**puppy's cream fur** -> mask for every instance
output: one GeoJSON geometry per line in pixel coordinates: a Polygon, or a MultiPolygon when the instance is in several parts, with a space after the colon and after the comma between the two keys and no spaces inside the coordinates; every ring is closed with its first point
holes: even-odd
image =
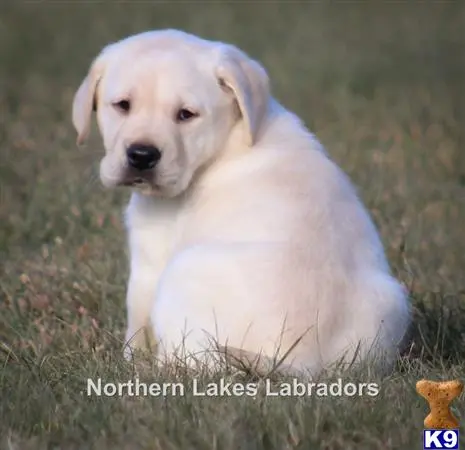
{"type": "Polygon", "coordinates": [[[106,151],[101,164],[101,180],[109,188],[132,181],[124,151],[134,142],[146,142],[159,148],[163,156],[146,181],[147,193],[134,189],[126,212],[131,268],[127,297],[128,324],[126,337],[129,351],[144,344],[142,329],[150,330],[160,354],[171,356],[182,346],[184,354],[195,354],[199,360],[214,338],[216,342],[253,355],[280,356],[301,338],[286,360],[287,366],[315,374],[338,360],[352,362],[356,353],[361,360],[373,356],[382,367],[391,365],[409,322],[409,307],[405,290],[391,275],[377,231],[346,175],[335,165],[303,123],[271,96],[267,74],[263,67],[234,46],[208,41],[179,31],[167,30],[142,33],[107,46],[93,63],[73,102],[73,120],[81,144],[88,137],[93,103],[97,104],[97,118],[106,151]],[[198,115],[185,123],[175,120],[179,107],[194,111],[198,115]],[[124,114],[114,106],[122,99],[130,100],[131,110],[124,114]]]}

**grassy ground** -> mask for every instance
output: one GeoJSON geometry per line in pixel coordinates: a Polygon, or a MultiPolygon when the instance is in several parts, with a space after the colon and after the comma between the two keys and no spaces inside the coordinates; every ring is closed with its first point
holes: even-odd
{"type": "MultiPolygon", "coordinates": [[[[206,3],[201,4],[138,2],[133,6],[118,2],[6,3],[0,8],[0,447],[11,449],[238,449],[420,449],[422,424],[427,405],[415,392],[415,382],[422,377],[445,380],[465,375],[465,241],[462,230],[465,219],[465,7],[458,2],[387,3],[348,3],[329,6],[318,3],[206,3]],[[381,379],[365,371],[353,379],[377,382],[382,389],[377,397],[333,398],[225,398],[173,397],[159,398],[100,398],[85,396],[86,378],[123,381],[134,376],[133,367],[121,360],[120,348],[125,324],[124,298],[127,267],[120,211],[129,193],[104,191],[97,180],[97,166],[103,150],[96,132],[85,150],[77,148],[70,118],[71,99],[91,60],[104,44],[136,31],[169,26],[236,43],[262,61],[271,74],[275,96],[302,116],[358,186],[378,225],[394,271],[410,289],[415,315],[410,344],[394,375],[381,379]]],[[[186,375],[152,370],[140,376],[152,381],[181,379],[186,375]]],[[[463,397],[454,403],[456,415],[464,417],[463,397]]],[[[215,378],[232,376],[221,372],[215,378]]]]}

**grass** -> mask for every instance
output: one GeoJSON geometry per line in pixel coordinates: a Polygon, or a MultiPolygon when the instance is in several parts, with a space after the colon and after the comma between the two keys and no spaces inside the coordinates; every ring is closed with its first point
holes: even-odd
{"type": "MultiPolygon", "coordinates": [[[[6,2],[0,6],[0,447],[8,449],[250,449],[400,449],[420,449],[422,422],[428,411],[426,402],[415,393],[415,383],[419,378],[443,379],[462,378],[465,370],[465,242],[462,229],[465,221],[465,7],[458,2],[286,3],[205,2],[193,5],[185,2],[101,2],[79,4],[72,2],[6,2]],[[381,389],[378,397],[252,397],[197,397],[189,391],[182,397],[89,397],[85,394],[87,378],[124,382],[136,376],[134,367],[121,359],[121,348],[125,322],[124,300],[127,271],[121,213],[128,192],[103,190],[98,181],[97,170],[103,147],[96,132],[85,149],[77,149],[70,117],[71,99],[92,59],[103,45],[132,33],[160,27],[178,27],[207,37],[234,42],[262,61],[270,73],[276,97],[300,115],[355,182],[380,231],[394,272],[410,289],[415,316],[408,347],[392,375],[381,378],[370,373],[369,368],[357,374],[344,374],[344,382],[377,382],[381,389]]],[[[183,370],[151,368],[147,366],[138,376],[147,381],[192,380],[183,370]]],[[[224,370],[212,375],[196,374],[203,384],[222,378],[249,382],[258,381],[224,370]]],[[[454,402],[454,413],[463,418],[464,397],[454,402]]]]}

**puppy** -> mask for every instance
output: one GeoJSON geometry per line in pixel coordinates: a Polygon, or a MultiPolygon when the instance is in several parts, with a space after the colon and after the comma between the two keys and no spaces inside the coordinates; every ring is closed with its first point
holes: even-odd
{"type": "Polygon", "coordinates": [[[405,289],[392,277],[377,230],[346,175],[331,160],[315,137],[296,116],[272,98],[266,69],[235,46],[209,41],[175,30],[145,32],[108,45],[93,62],[73,101],[73,122],[81,145],[88,136],[94,108],[106,151],[99,168],[104,187],[129,186],[133,192],[125,215],[130,249],[130,276],[127,293],[126,357],[145,344],[143,329],[149,331],[160,357],[171,358],[182,355],[206,362],[213,346],[231,348],[235,353],[284,359],[288,368],[316,375],[334,363],[373,360],[377,367],[391,367],[409,323],[410,310],[405,289]]]}

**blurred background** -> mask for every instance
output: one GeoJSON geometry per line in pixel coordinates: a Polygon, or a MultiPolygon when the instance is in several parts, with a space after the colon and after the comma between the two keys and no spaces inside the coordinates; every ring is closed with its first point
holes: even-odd
{"type": "MultiPolygon", "coordinates": [[[[263,63],[270,76],[275,97],[298,114],[323,143],[331,157],[351,176],[380,230],[393,270],[410,290],[415,312],[414,344],[418,354],[443,358],[464,365],[465,313],[465,1],[332,2],[253,1],[164,1],[16,1],[0,4],[0,367],[0,438],[12,431],[15,436],[46,435],[51,439],[47,448],[68,439],[66,448],[82,448],[81,440],[102,436],[99,448],[114,448],[110,436],[117,436],[131,448],[145,436],[149,448],[179,448],[168,444],[195,436],[200,447],[189,444],[186,448],[210,448],[219,417],[225,417],[222,427],[232,447],[230,416],[257,418],[257,431],[263,425],[257,410],[238,410],[230,414],[212,408],[208,421],[196,407],[175,412],[145,403],[87,401],[79,394],[84,377],[104,371],[109,380],[126,373],[114,363],[120,356],[125,320],[124,302],[127,270],[121,212],[129,194],[126,190],[105,191],[100,185],[97,166],[104,151],[96,128],[86,148],[78,148],[71,120],[72,99],[92,60],[106,44],[134,33],[163,27],[179,28],[208,38],[232,42],[263,63]],[[161,447],[154,447],[152,436],[144,426],[152,420],[170,436],[161,447]],[[123,416],[137,429],[133,442],[120,424],[123,416]]],[[[405,427],[404,420],[422,422],[424,416],[410,382],[400,377],[387,391],[386,408],[367,409],[364,400],[320,412],[320,404],[306,403],[308,417],[298,422],[303,436],[304,423],[316,424],[306,435],[328,448],[412,448],[418,443],[418,429],[405,427]],[[366,427],[350,447],[347,438],[362,426],[366,427]],[[338,424],[343,412],[347,426],[338,424]],[[324,414],[330,427],[319,417],[324,414]],[[358,445],[364,438],[368,447],[358,445]]],[[[285,420],[268,418],[268,433],[287,433],[287,411],[285,420]]],[[[236,435],[251,437],[249,422],[236,435]]],[[[21,448],[38,448],[35,442],[21,440],[21,448]]],[[[270,444],[248,448],[286,448],[277,439],[275,447],[270,444]]]]}

